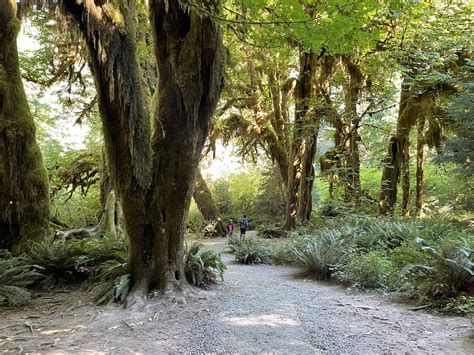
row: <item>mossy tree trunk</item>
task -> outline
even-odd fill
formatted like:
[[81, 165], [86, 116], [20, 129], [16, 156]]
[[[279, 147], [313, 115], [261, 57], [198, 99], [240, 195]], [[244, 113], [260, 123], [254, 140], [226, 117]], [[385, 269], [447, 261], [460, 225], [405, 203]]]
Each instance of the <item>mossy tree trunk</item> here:
[[205, 220], [210, 221], [216, 221], [216, 230], [219, 235], [224, 236], [226, 235], [226, 229], [223, 221], [220, 219], [218, 209], [212, 194], [208, 187], [206, 182], [203, 177], [200, 169], [198, 167], [196, 174], [195, 184], [194, 188], [193, 197], [196, 203], [198, 208]]
[[417, 121], [420, 108], [419, 102], [422, 101], [425, 94], [411, 96], [409, 83], [403, 82], [400, 100], [396, 134], [390, 140], [382, 175], [380, 198], [379, 199], [379, 214], [393, 214], [397, 199], [397, 187], [404, 170], [404, 193], [403, 208], [404, 212], [408, 211], [409, 205], [409, 178], [407, 175], [409, 172], [409, 135], [412, 127]]
[[44, 237], [48, 234], [49, 218], [49, 193], [47, 173], [42, 163], [42, 157], [35, 137], [36, 131], [21, 79], [16, 41], [20, 23], [16, 16], [16, 1], [0, 1], [0, 248], [20, 250], [26, 242]]
[[345, 106], [346, 135], [345, 139], [347, 146], [347, 157], [345, 177], [345, 202], [353, 202], [355, 206], [359, 205], [360, 194], [361, 190], [360, 173], [360, 162], [359, 143], [360, 139], [359, 132], [359, 126], [361, 118], [357, 112], [357, 106], [364, 81], [364, 76], [360, 67], [350, 56], [344, 57], [344, 63], [349, 75], [349, 79], [345, 94]]
[[[222, 86], [222, 72], [224, 51], [219, 27], [208, 16], [199, 14], [185, 2], [158, 0], [149, 1], [150, 20], [155, 40], [155, 52], [159, 74], [152, 112], [148, 111], [137, 57], [136, 38], [136, 15], [135, 1], [121, 0], [104, 4], [91, 2], [64, 1], [65, 7], [79, 25], [89, 48], [91, 65], [99, 98], [99, 107], [103, 123], [107, 158], [112, 185], [116, 188], [122, 201], [127, 233], [130, 240], [130, 259], [132, 271], [132, 287], [129, 302], [137, 301], [152, 289], [157, 289], [171, 297], [182, 299], [185, 284], [183, 243], [188, 211], [194, 183], [195, 172]], [[217, 2], [202, 3], [210, 12], [218, 11]]]
[[424, 159], [424, 149], [425, 141], [424, 136], [425, 122], [426, 120], [423, 114], [418, 120], [417, 129], [417, 158], [416, 181], [416, 204], [415, 204], [417, 216], [422, 216], [423, 212], [424, 188], [424, 173], [423, 169]]

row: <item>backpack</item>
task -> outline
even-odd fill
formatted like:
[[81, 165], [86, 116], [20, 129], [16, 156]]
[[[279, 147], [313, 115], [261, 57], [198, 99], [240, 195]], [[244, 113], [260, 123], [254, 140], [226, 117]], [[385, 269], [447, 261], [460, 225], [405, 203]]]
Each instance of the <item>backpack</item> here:
[[243, 218], [242, 220], [241, 218], [240, 224], [240, 228], [247, 228], [248, 223], [247, 219]]

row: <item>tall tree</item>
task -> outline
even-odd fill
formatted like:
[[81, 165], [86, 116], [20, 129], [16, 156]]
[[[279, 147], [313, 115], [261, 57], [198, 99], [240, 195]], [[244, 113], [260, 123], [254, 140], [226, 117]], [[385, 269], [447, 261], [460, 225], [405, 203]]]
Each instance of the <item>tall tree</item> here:
[[103, 121], [106, 151], [112, 184], [117, 190], [122, 201], [127, 233], [130, 240], [130, 253], [132, 290], [128, 300], [132, 303], [138, 301], [154, 287], [176, 300], [183, 300], [186, 281], [184, 275], [183, 244], [188, 210], [193, 188], [195, 172], [222, 86], [222, 74], [224, 55], [220, 29], [212, 17], [220, 11], [218, 1], [190, 3], [186, 1], [173, 1], [155, 0], [149, 1], [149, 12], [155, 45], [155, 54], [159, 75], [151, 112], [146, 101], [137, 57], [136, 38], [137, 11], [145, 11], [143, 3], [130, 0], [119, 0], [112, 2], [62, 0], [63, 9], [79, 26], [89, 50], [92, 73], [95, 79], [100, 113]]
[[13, 249], [19, 249], [30, 240], [37, 239], [47, 236], [49, 224], [49, 198], [47, 174], [42, 162], [41, 154], [35, 138], [35, 126], [24, 90], [19, 68], [18, 54], [16, 41], [20, 27], [20, 23], [17, 17], [16, 1], [1, 1], [0, 6], [0, 248]]

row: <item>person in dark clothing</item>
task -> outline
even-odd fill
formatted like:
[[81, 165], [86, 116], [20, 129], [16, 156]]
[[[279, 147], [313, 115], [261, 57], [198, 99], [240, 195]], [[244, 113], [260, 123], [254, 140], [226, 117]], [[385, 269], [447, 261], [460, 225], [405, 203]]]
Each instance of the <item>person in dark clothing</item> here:
[[241, 236], [246, 234], [246, 230], [248, 229], [248, 224], [249, 226], [248, 220], [246, 215], [243, 215], [243, 218], [241, 219], [239, 224], [240, 228], [240, 234]]

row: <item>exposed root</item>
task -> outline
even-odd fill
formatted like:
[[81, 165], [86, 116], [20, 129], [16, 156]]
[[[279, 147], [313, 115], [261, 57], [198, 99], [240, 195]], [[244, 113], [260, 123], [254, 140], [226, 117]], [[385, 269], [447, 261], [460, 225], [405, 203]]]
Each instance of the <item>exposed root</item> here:
[[125, 300], [124, 305], [125, 308], [133, 311], [140, 312], [144, 311], [147, 306], [147, 299], [146, 294], [143, 290], [137, 289], [136, 289], [131, 292], [128, 295]]
[[166, 286], [163, 292], [163, 296], [168, 300], [174, 303], [181, 304], [186, 304], [186, 298], [190, 291], [190, 287], [187, 285], [188, 284], [176, 279], [174, 273], [168, 271], [166, 279], [167, 279]]

